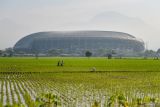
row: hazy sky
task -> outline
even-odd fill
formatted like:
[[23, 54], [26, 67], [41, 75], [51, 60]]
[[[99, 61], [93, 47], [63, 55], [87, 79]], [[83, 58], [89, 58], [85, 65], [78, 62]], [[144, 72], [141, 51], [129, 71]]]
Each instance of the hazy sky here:
[[160, 0], [0, 0], [0, 50], [9, 47], [13, 47], [16, 42], [21, 38], [27, 35], [35, 32], [44, 31], [67, 30], [108, 30], [125, 32], [133, 35], [138, 38], [143, 39], [144, 42], [148, 44], [149, 49], [154, 49], [160, 48], [160, 11]]

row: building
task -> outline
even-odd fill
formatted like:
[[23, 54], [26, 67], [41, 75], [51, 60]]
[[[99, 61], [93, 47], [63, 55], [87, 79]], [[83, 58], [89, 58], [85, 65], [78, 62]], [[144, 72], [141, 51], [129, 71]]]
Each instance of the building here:
[[50, 51], [57, 51], [62, 53], [60, 54], [81, 54], [85, 51], [87, 50], [91, 51], [95, 53], [100, 50], [116, 50], [125, 51], [140, 52], [144, 51], [144, 42], [129, 34], [120, 32], [108, 31], [54, 31], [50, 32], [42, 32], [34, 33], [24, 37], [17, 42], [14, 47], [14, 50], [17, 52], [33, 53], [35, 52], [42, 53], [46, 53]]

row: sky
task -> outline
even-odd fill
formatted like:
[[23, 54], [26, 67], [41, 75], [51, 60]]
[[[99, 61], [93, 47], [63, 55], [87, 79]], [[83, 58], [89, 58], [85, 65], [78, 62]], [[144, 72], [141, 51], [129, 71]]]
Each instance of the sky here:
[[160, 12], [160, 0], [0, 0], [0, 49], [4, 49], [9, 47], [13, 47], [17, 41], [25, 36], [37, 32], [45, 31], [49, 31], [80, 30], [99, 30], [114, 31], [125, 32], [130, 34], [138, 38], [143, 40], [147, 45], [146, 45], [148, 49], [157, 50], [160, 46], [160, 15], [159, 10]]

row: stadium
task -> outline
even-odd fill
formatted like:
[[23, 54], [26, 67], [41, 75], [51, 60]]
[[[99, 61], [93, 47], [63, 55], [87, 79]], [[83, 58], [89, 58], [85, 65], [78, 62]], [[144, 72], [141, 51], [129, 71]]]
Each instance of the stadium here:
[[24, 37], [17, 42], [14, 47], [14, 50], [17, 52], [34, 53], [35, 51], [39, 53], [46, 53], [52, 50], [56, 51], [61, 50], [61, 54], [83, 54], [84, 51], [88, 50], [94, 52], [92, 53], [96, 53], [99, 50], [118, 50], [123, 51], [140, 52], [144, 51], [144, 42], [141, 40], [129, 34], [121, 32], [109, 31], [53, 31], [49, 32], [42, 32], [34, 33]]

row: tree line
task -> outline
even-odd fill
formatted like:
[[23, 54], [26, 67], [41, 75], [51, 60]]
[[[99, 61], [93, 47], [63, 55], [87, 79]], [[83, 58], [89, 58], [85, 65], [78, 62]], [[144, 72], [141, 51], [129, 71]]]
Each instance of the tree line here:
[[[114, 55], [115, 56], [120, 58], [127, 55], [124, 55], [128, 52], [125, 53], [125, 51], [123, 52], [122, 50], [122, 52], [115, 50], [99, 50], [95, 51], [87, 50], [85, 51], [84, 49], [82, 53], [84, 53], [78, 56], [84, 56], [88, 57], [95, 56], [104, 56], [109, 58], [107, 59], [111, 59]], [[3, 50], [0, 50], [0, 56], [3, 57], [10, 57], [18, 55], [22, 55], [23, 57], [23, 55], [26, 56], [24, 55], [29, 53], [23, 52], [21, 53], [17, 52], [12, 48], [7, 48]], [[138, 56], [146, 58], [151, 57], [155, 57], [153, 58], [158, 59], [160, 56], [160, 47], [157, 51], [151, 50], [145, 50], [144, 52], [138, 53], [137, 54]], [[44, 54], [44, 56], [61, 56], [62, 54], [66, 54], [62, 51], [58, 50], [58, 53], [57, 51], [55, 55], [55, 49], [53, 53], [50, 49], [49, 51]], [[38, 52], [35, 52], [31, 53], [31, 56], [35, 56], [36, 57], [40, 56], [40, 53]], [[68, 54], [71, 55], [72, 57], [72, 54]], [[130, 52], [131, 54], [132, 54], [132, 52]], [[131, 56], [133, 55], [131, 55], [129, 55]], [[96, 54], [97, 53], [99, 54]]]

